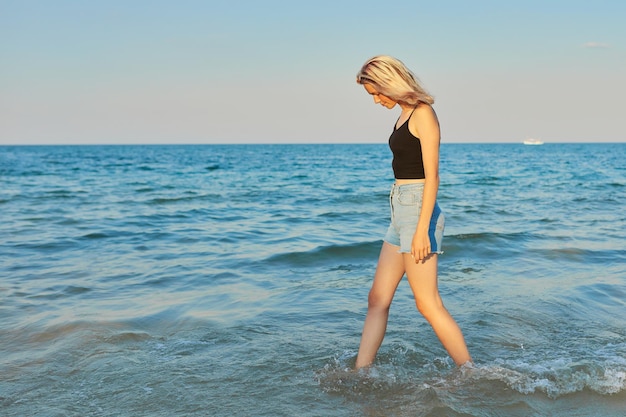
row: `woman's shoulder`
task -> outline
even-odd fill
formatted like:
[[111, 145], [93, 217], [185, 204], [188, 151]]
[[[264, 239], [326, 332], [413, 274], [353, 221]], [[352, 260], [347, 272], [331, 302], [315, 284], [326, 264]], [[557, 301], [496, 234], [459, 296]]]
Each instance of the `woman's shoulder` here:
[[436, 115], [434, 110], [432, 106], [430, 104], [422, 102], [420, 102], [415, 106], [413, 114], [419, 117], [421, 115], [426, 117]]
[[424, 136], [428, 131], [429, 135], [434, 130], [436, 130], [438, 134], [439, 124], [437, 116], [434, 110], [430, 104], [419, 102], [409, 120], [409, 130], [417, 137]]
[[437, 116], [433, 108], [430, 104], [419, 102], [415, 108], [410, 118], [410, 123], [416, 126], [423, 123], [438, 122]]

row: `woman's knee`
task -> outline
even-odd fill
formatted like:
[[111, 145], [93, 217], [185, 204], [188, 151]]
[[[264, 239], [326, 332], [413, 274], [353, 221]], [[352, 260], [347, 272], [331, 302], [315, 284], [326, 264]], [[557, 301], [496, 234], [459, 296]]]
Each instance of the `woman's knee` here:
[[374, 309], [389, 310], [391, 303], [392, 299], [387, 294], [383, 294], [379, 292], [372, 289], [369, 293], [368, 298], [368, 308]]
[[415, 301], [418, 311], [429, 321], [433, 318], [439, 315], [447, 313], [440, 297], [436, 296], [434, 297], [416, 297]]

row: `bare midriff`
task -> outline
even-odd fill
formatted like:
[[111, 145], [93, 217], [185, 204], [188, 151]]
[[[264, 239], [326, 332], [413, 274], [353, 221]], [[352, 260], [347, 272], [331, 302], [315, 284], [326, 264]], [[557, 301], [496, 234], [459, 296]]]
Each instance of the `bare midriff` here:
[[397, 185], [401, 185], [419, 183], [424, 183], [425, 181], [425, 179], [395, 179], [395, 184]]

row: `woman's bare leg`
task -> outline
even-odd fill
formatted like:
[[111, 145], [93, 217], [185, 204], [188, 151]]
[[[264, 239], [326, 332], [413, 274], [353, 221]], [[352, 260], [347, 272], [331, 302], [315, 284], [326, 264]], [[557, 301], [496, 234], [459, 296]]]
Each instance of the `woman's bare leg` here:
[[384, 241], [382, 246], [374, 279], [368, 298], [368, 310], [365, 321], [359, 350], [355, 365], [357, 369], [370, 365], [373, 361], [382, 342], [386, 331], [389, 309], [394, 295], [398, 285], [405, 273], [403, 255], [398, 252], [399, 248]]
[[416, 263], [410, 254], [403, 254], [407, 277], [416, 301], [417, 308], [430, 324], [444, 347], [457, 365], [462, 365], [472, 361], [462, 333], [455, 321], [444, 306], [438, 291], [437, 274], [437, 254], [433, 254], [423, 261]]

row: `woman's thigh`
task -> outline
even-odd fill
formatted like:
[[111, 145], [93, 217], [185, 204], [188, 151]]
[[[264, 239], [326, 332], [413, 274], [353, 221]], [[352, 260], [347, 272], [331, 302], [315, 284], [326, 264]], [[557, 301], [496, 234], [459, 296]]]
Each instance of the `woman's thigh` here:
[[403, 254], [405, 262], [407, 277], [416, 301], [418, 308], [423, 307], [437, 305], [441, 304], [441, 300], [438, 289], [438, 254], [432, 254], [424, 261], [417, 262], [412, 258], [410, 254]]
[[377, 304], [385, 304], [390, 305], [398, 285], [405, 273], [403, 254], [399, 253], [399, 247], [392, 245], [387, 242], [383, 242], [374, 278], [370, 292], [370, 302]]

